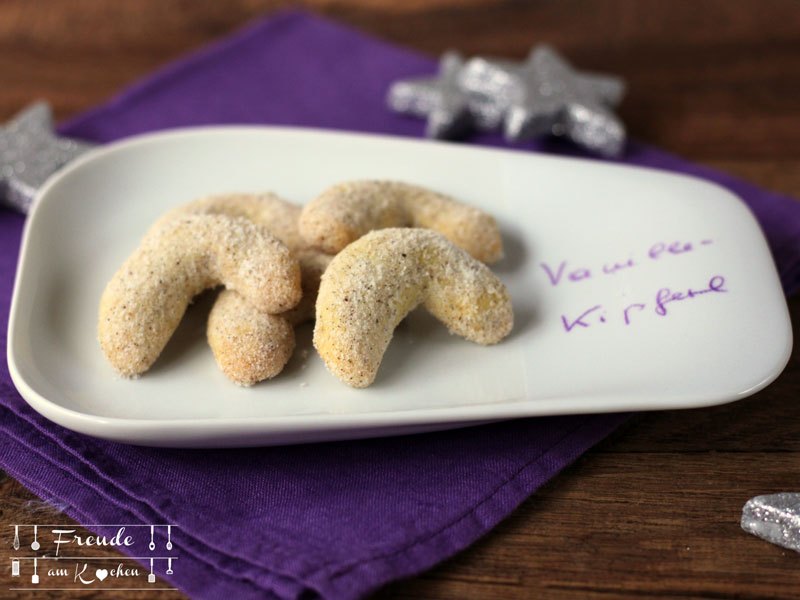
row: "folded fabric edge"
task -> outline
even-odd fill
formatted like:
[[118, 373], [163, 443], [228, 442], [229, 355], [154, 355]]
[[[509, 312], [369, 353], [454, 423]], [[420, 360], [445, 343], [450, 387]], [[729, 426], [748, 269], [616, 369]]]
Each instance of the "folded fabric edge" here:
[[[4, 408], [13, 413], [13, 417], [28, 424], [20, 428], [32, 427], [34, 434], [43, 438], [42, 444], [52, 443], [75, 459], [86, 469], [107, 485], [96, 485], [90, 481], [86, 475], [81, 475], [76, 470], [57, 463], [49, 456], [45, 456], [36, 449], [32, 449], [59, 468], [65, 469], [101, 495], [106, 494], [104, 488], [109, 487], [123, 496], [127, 504], [136, 504], [141, 522], [174, 522], [178, 520], [175, 516], [155, 506], [141, 495], [115, 481], [111, 475], [94, 463], [88, 461], [83, 457], [78, 449], [69, 444], [68, 440], [78, 435], [68, 431], [66, 438], [55, 435], [44, 427], [61, 429], [60, 426], [50, 423], [36, 413], [25, 403], [21, 403], [20, 410], [0, 405], [0, 412]], [[314, 563], [309, 561], [294, 548], [280, 549], [274, 544], [280, 543], [287, 544], [283, 539], [270, 545], [266, 543], [237, 551], [220, 546], [215, 539], [200, 535], [187, 533], [187, 537], [196, 543], [198, 553], [207, 549], [214, 555], [220, 557], [215, 561], [210, 557], [202, 558], [211, 562], [240, 561], [242, 565], [231, 567], [231, 572], [244, 573], [249, 571], [243, 564], [258, 570], [263, 570], [264, 566], [252, 560], [251, 553], [261, 556], [270, 555], [274, 560], [271, 570], [284, 577], [296, 578], [296, 573], [304, 573], [316, 567]], [[108, 497], [120, 506], [127, 509], [122, 500]], [[225, 535], [234, 536], [237, 531], [228, 531]], [[182, 525], [184, 532], [188, 529]]]
[[631, 413], [613, 413], [588, 416], [582, 423], [567, 433], [556, 443], [520, 468], [515, 475], [508, 479], [468, 512], [441, 529], [390, 553], [384, 553], [345, 565], [326, 565], [316, 572], [308, 575], [307, 580], [327, 598], [359, 598], [394, 580], [415, 575], [432, 567], [465, 548], [487, 533], [529, 497], [542, 485], [629, 419]]
[[[322, 564], [301, 560], [289, 551], [278, 551], [272, 547], [262, 551], [269, 554], [278, 562], [273, 562], [271, 569], [288, 577], [292, 577], [304, 582], [310, 581], [313, 573], [330, 568], [343, 568], [340, 561]], [[33, 413], [30, 416], [16, 413], [18, 418], [24, 420], [46, 437], [66, 451], [73, 457], [85, 463], [86, 468], [93, 471], [108, 484], [118, 488], [118, 484], [92, 464], [86, 463], [78, 451], [72, 448], [60, 438], [56, 438], [46, 431], [42, 429], [36, 421], [42, 419]], [[609, 415], [586, 415], [572, 430], [565, 432], [558, 442], [549, 448], [543, 450], [540, 456], [545, 456], [551, 450], [566, 440], [570, 440], [575, 431], [580, 428], [586, 423], [593, 427], [595, 422], [600, 420], [603, 425], [601, 431], [606, 430]], [[241, 560], [254, 566], [259, 569], [264, 568], [259, 564], [252, 563], [246, 554], [232, 552], [227, 548], [221, 548], [211, 540], [196, 536], [192, 537], [213, 551], [217, 551], [226, 558]], [[378, 557], [371, 555], [360, 556], [353, 559], [355, 564], [366, 562], [390, 555], [399, 554], [406, 551], [408, 547], [422, 542], [422, 540], [415, 540], [399, 549], [395, 548], [384, 549]], [[156, 519], [160, 518], [170, 522], [175, 521], [169, 514], [159, 510], [146, 501], [141, 500], [142, 504], [150, 511], [158, 515]], [[574, 455], [566, 458], [571, 463], [584, 449], [594, 445], [594, 440], [580, 447]], [[520, 476], [520, 472], [540, 459], [536, 457], [527, 462], [509, 481], [512, 481]], [[508, 512], [522, 500], [524, 496], [512, 506], [499, 510], [504, 513]], [[130, 496], [138, 499], [139, 497], [126, 490], [119, 490], [128, 494], [127, 501], [131, 500]], [[440, 534], [441, 530], [427, 535], [426, 539]], [[261, 552], [261, 550], [250, 547], [251, 551]], [[466, 513], [462, 518], [468, 518], [470, 513]], [[525, 494], [533, 493], [535, 487]], [[610, 434], [610, 429], [601, 435]], [[31, 410], [23, 406], [24, 411]], [[150, 517], [142, 517], [145, 521]], [[497, 520], [502, 519], [502, 513]], [[285, 544], [285, 539], [279, 542]], [[445, 527], [451, 527], [452, 523]], [[490, 496], [496, 492], [492, 491]]]
[[[292, 574], [269, 571], [274, 576], [291, 579], [293, 585], [305, 586], [306, 591], [314, 590], [326, 597], [349, 597], [347, 589], [352, 588], [355, 597], [373, 590], [394, 579], [419, 573], [465, 547], [483, 535], [537, 489], [538, 484], [552, 477], [562, 468], [576, 459], [587, 449], [605, 437], [631, 415], [625, 414], [587, 416], [574, 428], [564, 434], [559, 441], [529, 461], [510, 478], [462, 517], [441, 529], [398, 549], [391, 549], [376, 556], [362, 557], [346, 565], [339, 563], [326, 564], [313, 571], [304, 570]], [[238, 581], [243, 581], [242, 576], [247, 569], [237, 573], [236, 557], [225, 554], [217, 561], [211, 561], [206, 557], [197, 557], [198, 561], [214, 569], [221, 569]], [[24, 451], [40, 455], [39, 461], [47, 461], [62, 475], [67, 474], [74, 479], [76, 474], [54, 463], [50, 458], [30, 447]], [[25, 477], [5, 460], [0, 460], [13, 476]], [[83, 489], [98, 496], [97, 488], [77, 479]], [[106, 502], [112, 502], [121, 510], [131, 515], [129, 508], [121, 504], [117, 499], [107, 498]], [[67, 497], [49, 490], [47, 495], [61, 499]], [[136, 515], [136, 522], [149, 522], [146, 516]], [[206, 542], [200, 542], [201, 547], [207, 547]], [[254, 565], [262, 571], [266, 571], [262, 566]], [[193, 538], [187, 531], [186, 538]], [[22, 444], [15, 439], [18, 448]], [[57, 443], [51, 438], [48, 443]], [[0, 430], [8, 438], [7, 432]]]
[[[30, 467], [26, 474], [16, 468], [14, 463], [4, 459], [8, 451], [0, 453], [0, 467], [40, 498], [48, 497], [63, 503], [65, 513], [87, 529], [99, 534], [103, 532], [92, 529], [91, 525], [99, 518], [101, 522], [118, 522], [128, 524], [148, 524], [162, 520], [144, 518], [117, 500], [100, 492], [98, 487], [88, 483], [76, 473], [64, 469], [48, 456], [29, 445], [22, 443], [4, 428], [0, 428], [0, 448], [14, 446], [15, 452], [25, 455], [25, 463]], [[181, 537], [190, 543], [181, 545], [184, 559], [192, 560], [200, 569], [221, 575], [228, 581], [228, 585], [244, 585], [259, 590], [260, 598], [267, 588], [281, 598], [295, 598], [310, 590], [305, 583], [285, 574], [253, 564], [241, 565], [238, 558], [225, 555], [219, 556], [216, 560], [201, 555], [197, 550], [205, 550], [208, 545], [195, 540], [192, 535], [181, 529]], [[30, 468], [45, 474], [47, 481], [70, 482], [72, 497], [77, 487], [85, 498], [87, 494], [92, 497], [94, 505], [113, 511], [113, 519], [98, 514], [90, 515], [79, 505], [87, 502], [76, 503], [58, 490], [38, 484], [27, 474]], [[207, 583], [200, 586], [185, 586], [183, 581], [172, 581], [187, 593], [197, 587], [194, 592], [207, 590]], [[167, 539], [160, 534], [155, 535], [162, 545]], [[122, 553], [129, 554], [124, 547], [119, 549]], [[137, 561], [143, 566], [150, 567], [143, 562]], [[238, 590], [233, 596], [240, 597]], [[269, 586], [264, 580], [269, 578]], [[38, 481], [46, 480], [39, 476]], [[218, 553], [212, 549], [212, 555]], [[162, 575], [163, 579], [171, 579]]]

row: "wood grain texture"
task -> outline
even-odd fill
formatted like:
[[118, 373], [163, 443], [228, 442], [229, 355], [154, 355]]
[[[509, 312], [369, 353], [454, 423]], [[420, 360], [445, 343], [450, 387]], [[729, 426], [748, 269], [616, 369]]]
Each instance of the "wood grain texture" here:
[[[785, 372], [774, 384], [751, 398], [719, 408], [641, 414], [550, 482], [497, 528], [467, 550], [417, 578], [391, 584], [377, 594], [380, 599], [642, 598], [797, 598], [800, 594], [800, 556], [743, 533], [738, 525], [742, 504], [754, 494], [800, 490], [800, 351], [795, 351]], [[800, 7], [795, 0], [609, 0], [513, 1], [491, 0], [310, 0], [302, 5], [388, 40], [434, 55], [446, 49], [521, 58], [535, 41], [552, 42], [579, 67], [621, 74], [631, 89], [620, 110], [632, 137], [736, 174], [768, 188], [800, 198]], [[66, 118], [101, 101], [157, 67], [287, 3], [254, 0], [202, 1], [3, 0], [0, 4], [0, 120], [4, 120], [36, 97], [51, 100], [59, 118]], [[10, 477], [0, 479], [0, 526], [34, 519], [42, 505]], [[181, 598], [181, 594], [126, 593], [126, 598]], [[0, 572], [0, 597], [12, 583], [6, 566]], [[790, 301], [793, 323], [800, 319], [800, 299]], [[96, 592], [70, 592], [70, 598], [102, 597]], [[17, 598], [58, 598], [41, 593], [13, 595]]]

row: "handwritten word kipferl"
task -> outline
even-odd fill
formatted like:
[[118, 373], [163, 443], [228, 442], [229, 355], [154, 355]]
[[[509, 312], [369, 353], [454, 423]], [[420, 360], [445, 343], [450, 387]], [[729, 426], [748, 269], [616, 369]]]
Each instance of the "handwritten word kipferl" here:
[[729, 292], [725, 287], [725, 278], [720, 275], [713, 275], [705, 287], [676, 290], [666, 287], [660, 288], [654, 295], [652, 300], [647, 302], [637, 302], [629, 304], [620, 311], [609, 312], [602, 304], [594, 304], [579, 314], [570, 316], [561, 314], [562, 325], [565, 331], [569, 333], [577, 329], [584, 329], [601, 324], [612, 322], [622, 322], [626, 326], [631, 325], [635, 315], [644, 312], [649, 309], [659, 317], [666, 317], [669, 313], [669, 305], [673, 303], [691, 300], [707, 295], [711, 295]]
[[668, 288], [661, 288], [656, 296], [655, 305], [656, 303], [655, 311], [659, 316], [667, 316], [667, 303], [695, 298], [700, 295], [715, 292], [728, 292], [723, 287], [725, 282], [723, 277], [718, 275], [711, 278], [707, 288], [698, 290], [694, 290], [690, 288], [686, 291], [672, 291]]

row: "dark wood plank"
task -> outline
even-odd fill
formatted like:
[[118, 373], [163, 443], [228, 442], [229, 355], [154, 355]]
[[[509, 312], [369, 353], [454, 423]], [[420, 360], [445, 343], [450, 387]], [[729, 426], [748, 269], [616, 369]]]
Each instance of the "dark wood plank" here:
[[[434, 55], [452, 46], [466, 52], [522, 57], [534, 42], [550, 41], [583, 68], [614, 71], [629, 79], [631, 91], [621, 110], [634, 136], [697, 159], [780, 157], [796, 158], [800, 152], [800, 124], [794, 115], [800, 82], [797, 65], [800, 54], [800, 11], [792, 0], [728, 2], [724, 0], [673, 1], [643, 0], [634, 3], [623, 0], [528, 3], [479, 0], [464, 4], [439, 0], [402, 5], [387, 0], [330, 2], [315, 0], [306, 4], [327, 15], [391, 40]], [[220, 36], [281, 4], [276, 2], [215, 2], [204, 0], [190, 4], [144, 0], [133, 3], [108, 3], [97, 0], [58, 2], [16, 0], [0, 4], [0, 73], [3, 77], [0, 118], [8, 116], [33, 97], [45, 95], [54, 103], [58, 117], [65, 117], [113, 94], [117, 89], [165, 62]]]
[[[381, 598], [714, 598], [796, 598], [800, 556], [743, 533], [737, 524], [743, 502], [752, 495], [795, 489], [800, 461], [800, 351], [795, 351], [786, 372], [772, 385], [749, 399], [716, 408], [640, 415], [545, 486], [497, 528], [467, 550], [417, 578], [391, 584], [376, 595]], [[304, 6], [391, 41], [434, 55], [448, 49], [520, 58], [535, 41], [553, 42], [579, 67], [622, 74], [631, 86], [620, 111], [633, 137], [741, 176], [776, 191], [800, 197], [800, 10], [795, 0], [603, 0], [523, 2], [496, 0], [336, 0], [308, 0]], [[58, 118], [66, 118], [101, 101], [153, 69], [285, 4], [277, 1], [239, 0], [228, 2], [139, 0], [135, 2], [8, 0], [0, 2], [0, 121], [39, 96], [53, 102]], [[0, 479], [0, 525], [39, 519], [41, 505], [12, 478]], [[0, 573], [0, 591], [12, 585], [7, 569]], [[800, 300], [790, 302], [793, 321], [800, 319]], [[70, 592], [72, 598], [99, 598], [94, 592]], [[129, 598], [162, 596], [127, 592]], [[49, 597], [41, 593], [14, 596], [20, 598]]]

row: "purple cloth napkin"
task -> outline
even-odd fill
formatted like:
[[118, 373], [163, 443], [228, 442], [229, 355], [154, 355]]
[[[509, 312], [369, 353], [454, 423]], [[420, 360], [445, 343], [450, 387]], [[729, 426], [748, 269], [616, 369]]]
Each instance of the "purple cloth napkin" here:
[[[547, 480], [624, 421], [626, 415], [594, 415], [522, 420], [440, 433], [371, 440], [275, 448], [203, 451], [144, 448], [102, 441], [68, 431], [37, 415], [16, 393], [4, 364], [0, 373], [0, 466], [39, 496], [66, 506], [66, 512], [81, 523], [176, 523], [172, 538], [179, 559], [171, 576], [158, 573], [194, 598], [353, 598], [363, 596], [386, 582], [421, 572], [470, 544], [500, 521]], [[304, 13], [290, 12], [267, 19], [164, 69], [60, 129], [67, 135], [103, 142], [157, 129], [212, 123], [248, 123], [298, 125], [420, 136], [425, 123], [393, 114], [385, 106], [385, 94], [391, 80], [435, 71], [434, 61]], [[787, 292], [796, 290], [800, 281], [800, 207], [792, 200], [649, 148], [632, 143], [623, 162], [694, 174], [724, 185], [748, 201], [766, 232]], [[8, 211], [0, 211], [0, 320], [7, 318], [23, 218]], [[530, 143], [524, 150], [574, 152], [554, 142]], [[504, 145], [499, 137], [486, 135], [470, 140], [484, 145]]]

